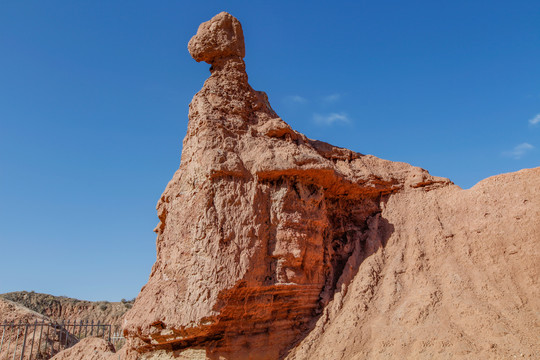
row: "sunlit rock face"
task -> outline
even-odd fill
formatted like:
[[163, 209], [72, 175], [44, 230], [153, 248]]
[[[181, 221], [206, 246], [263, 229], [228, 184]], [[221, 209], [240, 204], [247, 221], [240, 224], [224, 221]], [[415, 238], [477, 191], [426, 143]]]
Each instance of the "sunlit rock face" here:
[[245, 51], [242, 29], [237, 19], [227, 13], [221, 13], [199, 27], [188, 48], [195, 60], [209, 62], [211, 75], [190, 103], [188, 131], [183, 143], [181, 166], [167, 186], [157, 206], [160, 222], [157, 226], [157, 257], [148, 282], [139, 295], [133, 308], [125, 318], [125, 335], [137, 341], [137, 352], [150, 354], [158, 350], [179, 353], [188, 348], [205, 349], [209, 357], [275, 359], [283, 355], [308, 329], [331, 298], [350, 255], [354, 252], [373, 251], [372, 247], [381, 246], [384, 239], [372, 238], [373, 244], [366, 246], [371, 220], [379, 216], [381, 198], [405, 188], [418, 187], [434, 188], [450, 184], [449, 180], [431, 177], [426, 171], [406, 164], [389, 162], [312, 140], [293, 130], [272, 110], [265, 93], [253, 90], [249, 84], [243, 59]]
[[189, 120], [180, 166], [158, 202], [157, 259], [147, 283], [123, 321], [128, 343], [117, 356], [123, 359], [283, 359], [424, 358], [467, 358], [477, 353], [482, 359], [507, 357], [518, 351], [534, 355], [538, 325], [540, 258], [538, 246], [540, 235], [540, 168], [488, 179], [471, 190], [462, 190], [446, 179], [433, 177], [423, 169], [362, 154], [313, 140], [295, 131], [273, 111], [265, 93], [251, 89], [243, 60], [245, 49], [241, 23], [228, 13], [221, 13], [202, 25], [187, 47], [195, 60], [209, 62], [211, 75], [190, 103]]

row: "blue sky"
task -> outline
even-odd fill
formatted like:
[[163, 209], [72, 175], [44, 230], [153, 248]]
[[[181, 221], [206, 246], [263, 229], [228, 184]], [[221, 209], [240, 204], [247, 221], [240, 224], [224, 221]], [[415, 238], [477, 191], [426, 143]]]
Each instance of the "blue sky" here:
[[225, 10], [242, 21], [246, 42], [246, 65], [252, 87], [266, 91], [275, 110], [289, 125], [311, 137], [386, 159], [407, 162], [446, 177], [466, 189], [488, 176], [540, 165], [540, 1], [412, 1], [296, 2], [288, 1], [188, 1], [21, 1], [0, 3], [0, 252], [0, 292], [31, 290], [86, 299], [116, 301], [135, 297], [148, 278], [155, 256], [156, 202], [180, 162], [181, 144], [186, 131], [188, 104], [209, 74], [207, 64], [194, 62], [185, 48], [200, 23]]

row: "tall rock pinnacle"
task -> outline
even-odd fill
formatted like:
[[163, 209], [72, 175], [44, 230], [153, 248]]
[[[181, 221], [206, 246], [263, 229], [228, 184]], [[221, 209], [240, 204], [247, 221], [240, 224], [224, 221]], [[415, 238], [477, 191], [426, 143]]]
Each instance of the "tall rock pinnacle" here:
[[332, 296], [350, 255], [360, 251], [360, 244], [370, 241], [369, 250], [381, 245], [384, 239], [367, 235], [385, 224], [377, 220], [380, 197], [407, 187], [448, 185], [449, 180], [433, 178], [424, 170], [401, 163], [393, 163], [314, 141], [291, 129], [270, 107], [266, 94], [253, 90], [248, 83], [243, 58], [245, 52], [242, 29], [237, 19], [226, 13], [221, 13], [202, 25], [187, 47], [195, 60], [211, 63], [211, 76], [190, 103], [188, 131], [184, 141], [180, 168], [169, 183], [157, 206], [160, 222], [157, 227], [157, 258], [147, 284], [141, 291], [133, 308], [125, 317], [125, 330], [129, 338], [139, 339], [138, 352], [165, 349], [178, 351], [191, 347], [205, 348], [210, 353], [236, 359], [247, 358], [276, 359], [306, 330]]
[[[288, 356], [296, 359], [345, 358], [346, 346], [338, 353], [332, 353], [332, 344], [320, 349], [317, 345], [322, 339], [327, 344], [340, 343], [339, 332], [352, 328], [360, 338], [349, 347], [360, 347], [350, 358], [360, 357], [370, 344], [371, 330], [402, 320], [428, 342], [432, 333], [426, 314], [432, 311], [437, 328], [443, 326], [436, 309], [445, 301], [451, 305], [455, 296], [469, 293], [460, 289], [466, 283], [425, 272], [432, 267], [445, 274], [444, 262], [448, 259], [455, 265], [452, 271], [467, 267], [463, 252], [455, 253], [451, 245], [472, 247], [468, 239], [488, 228], [490, 237], [517, 233], [518, 225], [498, 228], [485, 222], [489, 214], [477, 209], [474, 196], [469, 200], [448, 179], [433, 177], [425, 170], [403, 163], [387, 161], [310, 139], [295, 131], [272, 110], [265, 93], [253, 90], [249, 84], [243, 59], [245, 52], [242, 28], [237, 19], [227, 13], [221, 13], [200, 26], [187, 47], [195, 60], [209, 62], [211, 74], [190, 104], [188, 129], [184, 140], [180, 166], [158, 201], [157, 257], [149, 278], [124, 320], [124, 331], [128, 341], [124, 351], [126, 359], [174, 359], [192, 353], [210, 359], [278, 359]], [[522, 223], [532, 223], [531, 215], [525, 215], [533, 195], [521, 202], [521, 193], [515, 192], [516, 207], [505, 210], [485, 195], [485, 201], [496, 214], [512, 213], [513, 208]], [[459, 342], [462, 338], [451, 324], [446, 327], [449, 340]], [[386, 313], [388, 317], [371, 327], [369, 321]], [[333, 329], [328, 319], [337, 319], [343, 326]], [[470, 290], [470, 305], [475, 304], [477, 291]], [[482, 215], [482, 227], [471, 220]], [[401, 286], [402, 282], [414, 290], [408, 293]], [[392, 342], [398, 351], [404, 351], [399, 342]], [[486, 186], [483, 194], [494, 192], [493, 187]], [[386, 342], [392, 330], [387, 330], [382, 336]], [[453, 221], [455, 214], [462, 214], [462, 221]], [[514, 224], [511, 218], [500, 224]], [[324, 337], [332, 329], [334, 337]], [[486, 244], [480, 236], [477, 244]], [[539, 234], [537, 225], [531, 233]], [[466, 315], [474, 312], [465, 307]], [[429, 259], [441, 259], [437, 264]]]

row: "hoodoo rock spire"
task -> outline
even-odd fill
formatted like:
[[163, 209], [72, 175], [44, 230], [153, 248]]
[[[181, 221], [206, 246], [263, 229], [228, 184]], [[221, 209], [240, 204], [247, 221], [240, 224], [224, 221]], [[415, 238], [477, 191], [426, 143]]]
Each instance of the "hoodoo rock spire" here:
[[[158, 202], [157, 258], [147, 282], [124, 319], [124, 333], [128, 340], [121, 357], [126, 360], [189, 358], [187, 354], [207, 359], [327, 359], [365, 358], [371, 346], [375, 357], [390, 346], [400, 358], [417, 357], [411, 341], [432, 344], [433, 329], [450, 345], [469, 346], [468, 336], [491, 330], [499, 315], [493, 307], [480, 308], [484, 284], [507, 284], [496, 294], [515, 299], [520, 308], [539, 308], [533, 286], [511, 287], [516, 283], [538, 277], [538, 266], [525, 258], [535, 251], [530, 240], [524, 252], [504, 258], [504, 263], [531, 265], [520, 279], [492, 271], [495, 257], [479, 255], [482, 251], [497, 252], [518, 235], [528, 240], [539, 236], [538, 175], [538, 171], [515, 177], [525, 185], [507, 186], [499, 193], [489, 182], [478, 189], [483, 193], [465, 192], [445, 178], [431, 176], [427, 171], [404, 163], [387, 161], [308, 138], [290, 127], [272, 109], [265, 93], [250, 88], [244, 62], [245, 48], [241, 22], [224, 11], [201, 25], [187, 47], [195, 60], [209, 63], [211, 74], [190, 104], [188, 130], [184, 139], [180, 165]], [[475, 289], [462, 270], [470, 266], [469, 256], [474, 256], [475, 272], [483, 271], [482, 286]], [[466, 298], [459, 316], [449, 320], [456, 297]], [[477, 310], [482, 311], [472, 325], [463, 321]], [[510, 316], [504, 320], [515, 325], [510, 332], [515, 334], [520, 325]], [[478, 211], [479, 198], [490, 211]], [[400, 324], [408, 331], [395, 332], [395, 324]], [[504, 207], [498, 198], [516, 205]], [[533, 335], [518, 333], [525, 339]], [[341, 324], [333, 328], [331, 321]]]
[[211, 74], [190, 105], [188, 131], [184, 140], [181, 165], [168, 185], [157, 206], [160, 222], [157, 227], [157, 259], [148, 282], [139, 295], [133, 309], [125, 316], [125, 329], [129, 337], [140, 340], [139, 351], [166, 349], [178, 351], [192, 347], [203, 348], [211, 354], [232, 358], [278, 359], [306, 331], [331, 298], [337, 286], [345, 281], [342, 275], [350, 256], [362, 257], [385, 243], [379, 228], [387, 226], [384, 219], [379, 219], [381, 197], [403, 189], [418, 186], [436, 188], [451, 183], [446, 179], [432, 177], [424, 170], [401, 163], [393, 163], [310, 139], [290, 128], [271, 108], [265, 93], [253, 90], [249, 84], [242, 58], [245, 52], [242, 28], [237, 19], [224, 11], [201, 25], [187, 47], [194, 59], [211, 63]]

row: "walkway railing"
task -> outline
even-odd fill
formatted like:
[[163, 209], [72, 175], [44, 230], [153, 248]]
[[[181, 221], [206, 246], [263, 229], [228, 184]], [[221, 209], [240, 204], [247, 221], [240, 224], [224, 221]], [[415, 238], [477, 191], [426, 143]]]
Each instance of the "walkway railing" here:
[[118, 327], [113, 329], [113, 325], [97, 323], [86, 321], [68, 321], [52, 322], [43, 320], [40, 322], [36, 320], [34, 323], [12, 322], [5, 322], [1, 324], [2, 330], [0, 342], [0, 360], [44, 360], [49, 359], [59, 352], [76, 344], [80, 339], [91, 336], [99, 337], [114, 344], [117, 349], [123, 344], [124, 340]]

